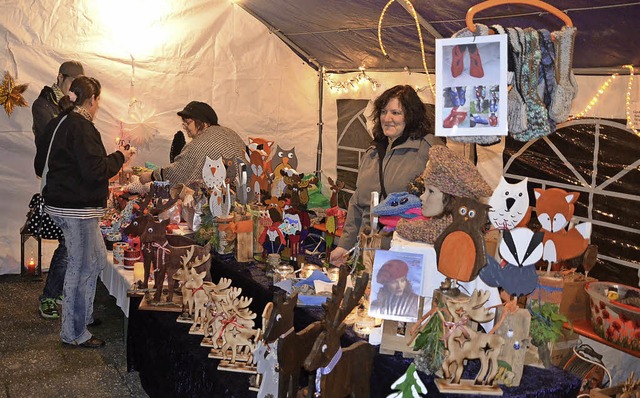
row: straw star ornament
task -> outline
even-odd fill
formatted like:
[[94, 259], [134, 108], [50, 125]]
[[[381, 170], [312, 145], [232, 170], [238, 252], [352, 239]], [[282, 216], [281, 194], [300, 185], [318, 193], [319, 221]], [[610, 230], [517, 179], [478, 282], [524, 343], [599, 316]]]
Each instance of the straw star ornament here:
[[0, 105], [3, 105], [6, 112], [9, 117], [12, 115], [13, 111], [16, 106], [26, 107], [28, 104], [22, 95], [27, 88], [28, 84], [15, 85], [12, 77], [8, 71], [5, 72], [4, 79], [0, 88]]

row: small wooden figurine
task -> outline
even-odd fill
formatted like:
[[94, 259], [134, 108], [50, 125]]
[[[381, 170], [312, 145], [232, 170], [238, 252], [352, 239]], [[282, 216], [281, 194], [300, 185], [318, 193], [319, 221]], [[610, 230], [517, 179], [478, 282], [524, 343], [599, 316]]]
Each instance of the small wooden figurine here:
[[320, 321], [314, 322], [301, 331], [296, 333], [294, 329], [294, 311], [297, 301], [298, 294], [295, 293], [285, 300], [281, 295], [276, 295], [274, 299], [274, 307], [268, 320], [263, 339], [267, 346], [276, 343], [279, 369], [278, 397], [296, 398], [299, 386], [299, 377], [305, 359], [310, 352], [313, 345], [322, 328]]
[[[498, 371], [498, 359], [505, 341], [500, 335], [480, 333], [466, 325], [470, 321], [475, 321], [481, 323], [487, 322], [494, 318], [494, 313], [483, 306], [489, 298], [491, 294], [487, 291], [474, 290], [471, 297], [458, 300], [446, 300], [446, 308], [454, 320], [445, 324], [446, 329], [444, 337], [447, 351], [442, 366], [444, 379], [437, 379], [436, 384], [441, 392], [472, 393], [481, 393], [502, 395], [502, 391], [497, 386], [484, 388], [482, 387], [493, 385]], [[480, 359], [481, 368], [476, 377], [474, 385], [470, 386], [460, 383], [464, 365], [466, 359]]]
[[364, 293], [368, 284], [369, 274], [366, 273], [356, 281], [354, 288], [345, 289], [349, 269], [341, 266], [338, 283], [332, 287], [332, 295], [323, 306], [325, 314], [322, 324], [322, 330], [315, 342], [310, 353], [304, 362], [305, 369], [310, 372], [315, 372], [315, 397], [340, 398], [347, 396], [357, 398], [370, 396], [370, 380], [375, 352], [375, 348], [366, 341], [359, 341], [344, 349], [340, 346], [340, 338], [346, 329], [346, 325], [343, 321], [358, 304]]

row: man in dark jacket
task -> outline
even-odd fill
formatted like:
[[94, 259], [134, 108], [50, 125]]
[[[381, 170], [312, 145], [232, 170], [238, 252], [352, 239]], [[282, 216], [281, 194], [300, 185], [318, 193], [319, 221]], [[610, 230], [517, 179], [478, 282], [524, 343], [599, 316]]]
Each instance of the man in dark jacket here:
[[[36, 140], [43, 134], [48, 123], [65, 109], [65, 104], [70, 104], [67, 96], [72, 82], [77, 77], [84, 74], [83, 65], [77, 61], [68, 61], [61, 64], [56, 81], [52, 86], [45, 86], [38, 97], [33, 103], [32, 107], [33, 123], [33, 130]], [[62, 303], [63, 286], [67, 263], [67, 254], [64, 240], [61, 240], [52, 257], [47, 278], [43, 292], [40, 298], [39, 310], [42, 317], [48, 319], [59, 319], [58, 305]]]

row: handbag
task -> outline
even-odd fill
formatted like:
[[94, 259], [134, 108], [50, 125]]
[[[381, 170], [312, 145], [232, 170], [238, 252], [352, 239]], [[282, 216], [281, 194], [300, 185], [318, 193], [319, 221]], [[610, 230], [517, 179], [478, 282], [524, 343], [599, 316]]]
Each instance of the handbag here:
[[26, 231], [35, 236], [42, 239], [52, 239], [59, 240], [64, 238], [63, 232], [55, 223], [48, 214], [44, 210], [45, 204], [44, 199], [41, 193], [46, 183], [46, 175], [48, 171], [48, 164], [49, 156], [55, 135], [61, 123], [68, 117], [64, 116], [60, 121], [52, 136], [47, 155], [41, 181], [40, 192], [33, 195], [29, 204], [30, 211], [27, 215]]
[[58, 240], [64, 237], [62, 230], [58, 227], [48, 214], [44, 210], [44, 199], [40, 193], [35, 193], [31, 199], [29, 205], [30, 210], [27, 216], [26, 230], [31, 234], [42, 239], [54, 239]]

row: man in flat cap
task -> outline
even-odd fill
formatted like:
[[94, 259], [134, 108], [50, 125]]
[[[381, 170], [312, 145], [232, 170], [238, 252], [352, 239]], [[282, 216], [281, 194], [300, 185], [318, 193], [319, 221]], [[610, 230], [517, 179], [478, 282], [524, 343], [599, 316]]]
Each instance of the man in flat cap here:
[[[80, 62], [71, 60], [65, 62], [60, 65], [56, 81], [52, 86], [45, 86], [32, 106], [33, 125], [32, 129], [36, 140], [42, 135], [48, 123], [70, 105], [70, 101], [68, 97], [69, 89], [75, 78], [84, 74], [83, 66]], [[40, 297], [39, 311], [42, 317], [48, 319], [59, 319], [58, 307], [62, 302], [63, 287], [67, 264], [67, 253], [64, 239], [61, 239], [52, 257], [43, 293]]]

